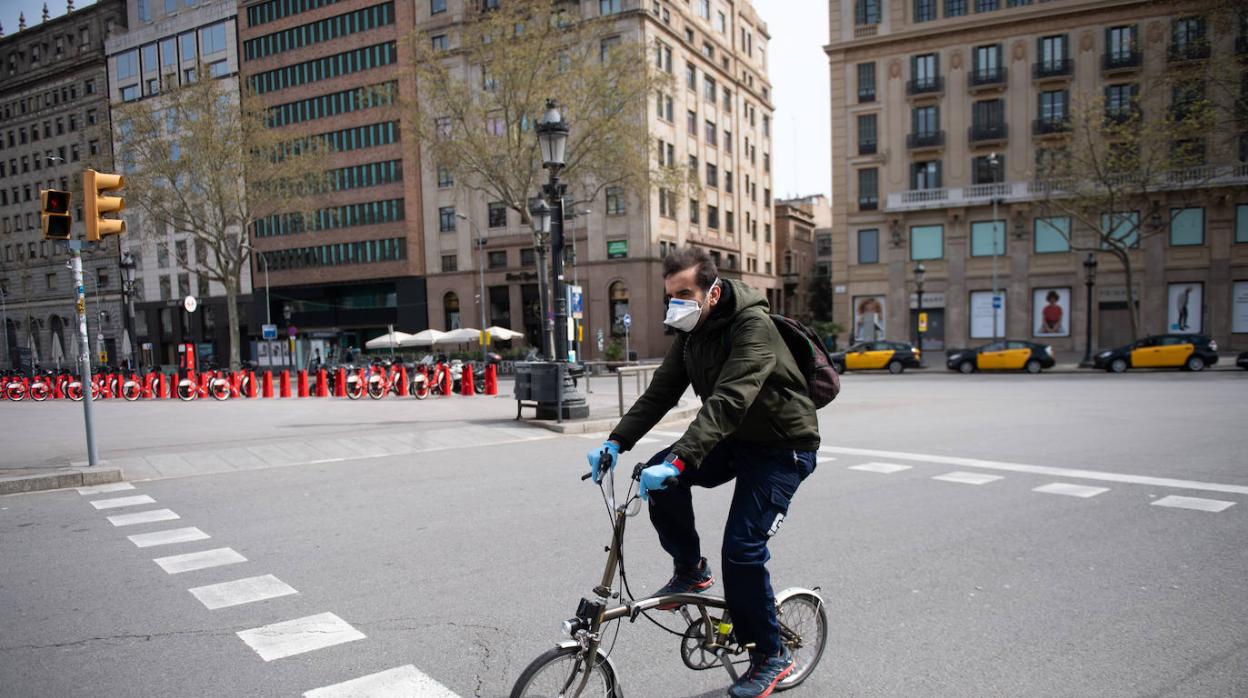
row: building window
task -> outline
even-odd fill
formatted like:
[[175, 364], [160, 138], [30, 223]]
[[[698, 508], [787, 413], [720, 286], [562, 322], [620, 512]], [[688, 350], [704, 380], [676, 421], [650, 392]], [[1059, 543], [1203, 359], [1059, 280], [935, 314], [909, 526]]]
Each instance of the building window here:
[[713, 188], [718, 188], [719, 184], [718, 171], [717, 165], [711, 163], [707, 163], [706, 168], [706, 186]]
[[715, 79], [709, 76], [705, 76], [703, 82], [704, 99], [712, 105], [713, 105], [718, 101], [717, 86]]
[[116, 72], [118, 80], [123, 80], [137, 76], [139, 71], [139, 53], [138, 49], [134, 49], [118, 54], [116, 58]]
[[696, 139], [697, 135], [697, 113], [694, 111], [687, 111], [687, 132], [690, 137]]
[[195, 35], [193, 31], [179, 35], [179, 40], [180, 54], [182, 62], [194, 62], [197, 58], [197, 53]]
[[1005, 221], [981, 221], [972, 223], [971, 230], [971, 257], [1000, 255], [1005, 253]]
[[923, 190], [938, 189], [942, 187], [942, 169], [940, 160], [912, 163], [910, 189], [915, 190]]
[[708, 146], [715, 147], [717, 146], [717, 131], [716, 124], [708, 119], [705, 123], [706, 142]]
[[453, 254], [441, 255], [441, 272], [454, 272], [458, 270], [457, 265], [457, 255]]
[[1204, 208], [1171, 208], [1170, 213], [1170, 246], [1195, 246], [1204, 244]]
[[1171, 56], [1178, 59], [1196, 58], [1209, 56], [1209, 47], [1206, 37], [1206, 26], [1204, 17], [1187, 17], [1174, 20], [1172, 27], [1172, 33], [1170, 49]]
[[[879, 235], [877, 229], [857, 230], [857, 238], [858, 264], [875, 264], [879, 262]], [[831, 241], [829, 237], [827, 255], [820, 251], [820, 256], [830, 256], [831, 252]]]
[[966, 0], [945, 0], [944, 7], [944, 16], [947, 18], [963, 16], [966, 14]]
[[912, 56], [911, 61], [912, 91], [930, 91], [939, 89], [940, 85], [939, 58], [934, 52], [920, 55]]
[[1004, 81], [1004, 74], [1002, 56], [1002, 45], [998, 44], [979, 46], [975, 48], [972, 80], [972, 84], [987, 84]]
[[1068, 107], [1069, 99], [1067, 90], [1042, 91], [1039, 96], [1039, 120], [1050, 124], [1065, 123], [1068, 119]]
[[912, 133], [915, 139], [931, 139], [936, 137], [940, 130], [939, 106], [927, 106], [915, 107], [912, 111]]
[[880, 23], [881, 13], [881, 5], [880, 0], [856, 0], [855, 5], [855, 24], [860, 26], [865, 25], [874, 25]]
[[1070, 252], [1070, 244], [1069, 239], [1072, 220], [1068, 217], [1051, 217], [1049, 218], [1035, 218], [1034, 223], [1034, 251], [1038, 254]]
[[606, 187], [606, 214], [610, 216], [621, 215], [626, 213], [625, 195], [623, 189], [619, 187]]
[[911, 261], [923, 260], [943, 259], [943, 225], [929, 225], [927, 226], [915, 226], [911, 228]]
[[999, 9], [999, 0], [976, 0], [975, 8], [977, 13], [993, 11]]
[[456, 216], [455, 209], [452, 205], [451, 207], [439, 207], [439, 228], [441, 232], [454, 232], [456, 229]]
[[697, 226], [700, 222], [700, 208], [698, 200], [690, 197], [689, 202], [689, 222]]
[[225, 23], [221, 22], [200, 30], [200, 46], [203, 56], [226, 50], [226, 40]]
[[454, 185], [454, 180], [450, 169], [445, 166], [437, 166], [437, 184], [438, 188], [448, 188]]
[[878, 210], [878, 169], [873, 168], [858, 169], [858, 202], [859, 210]]
[[1040, 38], [1038, 51], [1039, 61], [1038, 69], [1042, 75], [1064, 74], [1068, 55], [1068, 38], [1065, 34], [1042, 37]]
[[696, 72], [696, 68], [692, 62], [686, 62], [686, 85], [689, 90], [696, 91], [697, 87]]
[[931, 21], [936, 19], [936, 0], [913, 0], [913, 21], [917, 23]]
[[991, 156], [978, 156], [973, 158], [972, 165], [972, 184], [983, 184], [1000, 183], [1004, 181], [1004, 156], [997, 154], [995, 164]]
[[507, 227], [507, 210], [504, 202], [492, 202], [488, 204], [488, 227], [493, 228]]
[[508, 262], [506, 250], [493, 250], [488, 252], [488, 267], [491, 269], [497, 269], [506, 268]]
[[1129, 119], [1135, 110], [1138, 97], [1138, 84], [1127, 84], [1109, 85], [1105, 87], [1105, 101], [1106, 119], [1119, 122]]
[[446, 12], [447, 8], [447, 0], [430, 0], [430, 15], [437, 15]]
[[864, 103], [874, 102], [876, 98], [876, 67], [874, 62], [862, 63], [857, 65], [858, 91], [858, 103]]
[[706, 210], [707, 228], [717, 230], [719, 229], [719, 211], [718, 206], [708, 205]]
[[878, 118], [876, 114], [865, 114], [857, 116], [857, 129], [858, 155], [876, 154], [877, 150], [877, 124]]
[[443, 52], [447, 50], [449, 46], [448, 42], [448, 38], [446, 34], [442, 34], [431, 37], [431, 46], [433, 51], [438, 52]]
[[1124, 211], [1111, 214], [1101, 214], [1101, 228], [1103, 232], [1100, 235], [1102, 249], [1107, 249], [1111, 246], [1107, 239], [1116, 241], [1128, 248], [1138, 248], [1140, 235], [1139, 224], [1139, 211]]
[[1117, 26], [1106, 29], [1106, 53], [1109, 65], [1127, 65], [1134, 59], [1137, 47], [1136, 40], [1136, 25], [1127, 25], [1125, 26]]
[[1238, 204], [1236, 208], [1235, 233], [1235, 243], [1248, 243], [1248, 204]]
[[672, 48], [661, 41], [656, 43], [656, 67], [669, 74], [673, 73]]

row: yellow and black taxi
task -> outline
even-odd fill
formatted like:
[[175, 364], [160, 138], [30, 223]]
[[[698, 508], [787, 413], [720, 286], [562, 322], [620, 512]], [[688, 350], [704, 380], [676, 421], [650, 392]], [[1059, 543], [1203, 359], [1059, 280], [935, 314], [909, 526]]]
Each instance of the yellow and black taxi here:
[[920, 368], [920, 353], [910, 343], [886, 341], [870, 341], [855, 344], [843, 351], [830, 353], [830, 357], [834, 367], [838, 373], [843, 373], [847, 370], [886, 370], [894, 374], [902, 373], [906, 368]]
[[1217, 343], [1206, 336], [1190, 334], [1165, 334], [1150, 336], [1124, 346], [1098, 353], [1094, 359], [1094, 367], [1117, 373], [1123, 372], [1130, 368], [1178, 368], [1191, 371], [1199, 371], [1218, 362]]
[[947, 351], [947, 368], [964, 373], [971, 373], [975, 371], [1022, 370], [1031, 373], [1038, 373], [1043, 369], [1052, 368], [1055, 364], [1054, 354], [1051, 346], [1020, 340], [1002, 340], [976, 348]]

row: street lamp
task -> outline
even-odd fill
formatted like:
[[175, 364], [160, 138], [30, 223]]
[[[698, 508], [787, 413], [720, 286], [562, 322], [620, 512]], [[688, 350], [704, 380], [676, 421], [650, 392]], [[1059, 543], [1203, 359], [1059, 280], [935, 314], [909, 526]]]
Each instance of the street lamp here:
[[[995, 342], [998, 336], [999, 294], [997, 263], [998, 251], [997, 237], [998, 213], [999, 198], [994, 188], [992, 203], [993, 208], [992, 223], [992, 280], [993, 290], [992, 305], [993, 311], [992, 320], [993, 324], [992, 337]], [[996, 153], [991, 152], [988, 161], [992, 167], [994, 184], [1001, 180], [999, 167], [1001, 161]]]
[[1093, 326], [1093, 289], [1095, 284], [1098, 262], [1094, 253], [1089, 252], [1083, 264], [1085, 271], [1085, 281], [1087, 297], [1086, 322], [1085, 354], [1080, 366], [1086, 368], [1090, 368], [1094, 365], [1093, 358], [1093, 342], [1092, 338]]
[[543, 167], [552, 171], [552, 177], [557, 177], [558, 172], [566, 165], [566, 149], [570, 128], [558, 110], [556, 102], [552, 99], [548, 99], [546, 104], [547, 110], [536, 127], [537, 135], [543, 159]]
[[917, 309], [919, 317], [919, 325], [916, 333], [920, 367], [922, 367], [923, 358], [923, 340], [925, 332], [923, 325], [923, 297], [926, 268], [921, 261], [916, 264], [914, 272], [917, 300]]
[[550, 207], [542, 197], [533, 197], [529, 202], [529, 210], [534, 237], [534, 245], [538, 260], [539, 306], [541, 317], [541, 347], [543, 356], [550, 357], [553, 343], [550, 337], [550, 327], [547, 310], [548, 291], [545, 273], [546, 246], [549, 239], [551, 227], [551, 214]]
[[130, 339], [130, 361], [133, 368], [138, 366], [136, 350], [137, 338], [135, 334], [135, 327], [133, 309], [133, 299], [134, 275], [138, 265], [134, 255], [128, 250], [121, 253], [119, 260], [119, 266], [122, 276], [122, 300], [124, 328]]
[[486, 323], [484, 271], [483, 257], [485, 245], [485, 241], [474, 221], [464, 214], [456, 213], [456, 217], [467, 222], [475, 234], [475, 243], [478, 253], [477, 263], [479, 275], [479, 300], [481, 324], [480, 346], [483, 362], [487, 361], [485, 337], [486, 333]]

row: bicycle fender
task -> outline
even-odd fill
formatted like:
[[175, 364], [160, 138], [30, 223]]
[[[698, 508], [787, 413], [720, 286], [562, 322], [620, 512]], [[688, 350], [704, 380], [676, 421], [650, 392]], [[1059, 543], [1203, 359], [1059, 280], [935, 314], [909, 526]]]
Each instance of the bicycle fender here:
[[809, 594], [814, 596], [819, 599], [820, 605], [826, 606], [826, 602], [819, 593], [818, 588], [810, 589], [799, 587], [789, 587], [775, 594], [775, 602], [777, 606], [790, 597], [800, 594]]
[[[608, 656], [604, 654], [600, 647], [597, 652], [598, 656], [607, 663], [612, 675], [616, 678], [616, 684], [613, 698], [624, 698], [624, 694], [620, 685], [620, 674], [613, 660]], [[557, 643], [556, 646], [561, 649], [572, 648], [577, 648], [581, 645], [575, 640], [567, 640]]]

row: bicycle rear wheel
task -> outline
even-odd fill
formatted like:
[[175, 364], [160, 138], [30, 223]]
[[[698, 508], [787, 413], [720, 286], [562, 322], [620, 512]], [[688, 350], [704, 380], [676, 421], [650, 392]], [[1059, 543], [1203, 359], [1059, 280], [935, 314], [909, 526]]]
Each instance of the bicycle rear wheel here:
[[827, 644], [827, 613], [822, 599], [815, 592], [797, 591], [791, 594], [782, 596], [777, 605], [777, 617], [781, 625], [782, 640], [792, 652], [795, 663], [793, 672], [776, 686], [777, 691], [794, 688], [808, 678], [820, 661]]
[[[577, 688], [583, 679], [584, 663], [579, 655], [581, 650], [578, 646], [552, 648], [538, 657], [526, 667], [513, 687], [510, 698], [575, 698]], [[622, 694], [619, 690], [615, 674], [611, 666], [599, 652], [600, 659], [594, 665], [584, 690], [579, 694], [579, 698], [619, 698]]]

